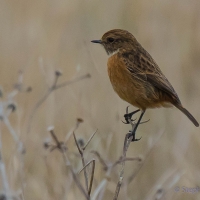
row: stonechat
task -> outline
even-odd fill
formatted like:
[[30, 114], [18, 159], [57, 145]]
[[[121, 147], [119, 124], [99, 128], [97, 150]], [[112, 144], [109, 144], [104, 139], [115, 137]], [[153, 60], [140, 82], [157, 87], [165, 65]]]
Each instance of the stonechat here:
[[179, 98], [176, 92], [170, 83], [161, 71], [159, 67], [148, 52], [145, 50], [132, 34], [125, 30], [118, 29], [114, 29], [107, 32], [102, 36], [101, 40], [93, 40], [90, 42], [102, 44], [105, 49], [109, 57], [107, 64], [108, 68], [108, 74], [113, 88], [118, 95], [124, 100], [141, 110], [141, 114], [137, 124], [136, 124], [135, 128], [135, 132], [147, 108], [168, 107], [174, 106], [184, 113], [193, 123], [197, 128], [199, 124], [195, 118], [190, 114], [190, 112], [183, 107]]

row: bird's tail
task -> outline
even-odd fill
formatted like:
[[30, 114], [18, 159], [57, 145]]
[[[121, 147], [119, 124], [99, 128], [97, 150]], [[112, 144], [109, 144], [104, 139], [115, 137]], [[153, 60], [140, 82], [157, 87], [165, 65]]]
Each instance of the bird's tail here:
[[181, 105], [175, 105], [178, 109], [184, 113], [193, 123], [196, 127], [199, 127], [199, 123], [197, 121], [188, 110], [187, 110]]

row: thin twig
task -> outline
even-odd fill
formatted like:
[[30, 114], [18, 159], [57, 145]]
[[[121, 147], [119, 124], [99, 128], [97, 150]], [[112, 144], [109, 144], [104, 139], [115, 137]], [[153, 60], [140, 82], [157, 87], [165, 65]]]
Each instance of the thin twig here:
[[85, 166], [85, 160], [83, 154], [83, 150], [80, 148], [78, 143], [74, 132], [73, 133], [74, 139], [79, 152], [81, 156], [82, 164], [84, 168], [84, 172], [85, 182], [87, 192], [88, 190], [88, 177], [86, 169], [84, 166]]
[[88, 166], [92, 163], [92, 169], [90, 181], [88, 192], [88, 194], [90, 197], [93, 182], [94, 176], [95, 164], [95, 160], [94, 159], [90, 161], [77, 173], [79, 174]]
[[80, 148], [77, 140], [74, 132], [73, 133], [74, 139], [77, 147], [80, 154], [81, 156], [83, 154], [83, 150]]
[[83, 119], [79, 118], [76, 119], [76, 124], [75, 125], [67, 134], [64, 141], [66, 144], [67, 142], [71, 137], [71, 136], [73, 133], [74, 132], [78, 129], [79, 125], [83, 122]]
[[20, 141], [18, 136], [15, 131], [12, 127], [9, 120], [6, 116], [4, 116], [3, 121], [9, 130], [9, 131], [11, 134], [14, 140], [18, 145]]
[[97, 132], [98, 128], [91, 136], [85, 145], [82, 149], [85, 150], [88, 145], [94, 136]]
[[94, 159], [90, 162], [92, 162], [92, 169], [90, 181], [88, 193], [89, 197], [90, 196], [92, 188], [94, 176], [95, 166], [95, 160]]
[[64, 149], [62, 147], [62, 152], [64, 160], [66, 163], [66, 164], [70, 170], [70, 171], [72, 174], [74, 181], [80, 190], [84, 195], [87, 200], [88, 200], [90, 199], [87, 193], [77, 177], [77, 175], [75, 174], [71, 165], [71, 163], [68, 158]]
[[66, 86], [76, 82], [82, 80], [86, 78], [90, 78], [91, 76], [89, 73], [88, 74], [80, 76], [81, 77], [77, 77], [72, 80], [64, 82], [55, 86], [55, 89], [58, 89]]
[[89, 164], [90, 166], [90, 164], [94, 159], [90, 161], [80, 170], [79, 170], [78, 174], [80, 174]]
[[[121, 161], [121, 168], [118, 182], [116, 187], [115, 194], [113, 200], [117, 200], [121, 186], [123, 181], [124, 175], [125, 163], [125, 159], [122, 163]], [[123, 160], [126, 156], [127, 151], [131, 141], [133, 137], [132, 135], [129, 139], [128, 135], [129, 137], [129, 134], [126, 134], [124, 142], [123, 153], [122, 159], [123, 157]]]
[[69, 169], [72, 175], [73, 179], [77, 186], [83, 194], [87, 200], [91, 199], [89, 197], [89, 196], [80, 182], [77, 176], [74, 172], [72, 167], [71, 164], [70, 160], [68, 158], [67, 153], [66, 155], [67, 148], [65, 147], [63, 142], [59, 142], [58, 138], [57, 137], [54, 132], [53, 128], [49, 129], [50, 132], [53, 140], [54, 140], [57, 146], [61, 151], [63, 156], [64, 161], [66, 164], [66, 165]]
[[2, 180], [2, 182], [3, 190], [5, 194], [5, 198], [9, 200], [12, 200], [11, 195], [10, 189], [7, 176], [6, 172], [6, 168], [4, 162], [3, 163], [2, 153], [2, 149], [1, 134], [1, 127], [0, 129], [0, 169]]
[[58, 140], [58, 139], [55, 134], [53, 129], [48, 131], [50, 132], [50, 133], [53, 139], [56, 144], [56, 146], [55, 147], [61, 150], [62, 149], [62, 145], [63, 143], [59, 141]]
[[108, 182], [108, 179], [106, 178], [104, 178], [100, 183], [93, 193], [91, 200], [96, 200], [98, 195], [99, 195], [99, 194], [106, 186]]
[[104, 170], [107, 170], [108, 168], [108, 166], [104, 159], [103, 159], [99, 153], [99, 152], [93, 150], [92, 152], [91, 150], [91, 153], [95, 154], [98, 158], [100, 162], [103, 166]]
[[[79, 145], [74, 132], [73, 133], [74, 139], [79, 152], [81, 156], [82, 162], [83, 167], [81, 171], [84, 170], [84, 174], [85, 180], [86, 188], [88, 192], [89, 197], [90, 195], [92, 186], [91, 183], [92, 183], [90, 179], [90, 186], [88, 186], [88, 175], [86, 167], [88, 166], [86, 165], [89, 165], [90, 161], [88, 164], [86, 164], [85, 163], [84, 155], [84, 151], [96, 133], [98, 131], [96, 130], [91, 136], [86, 143], [86, 144], [82, 149]], [[91, 177], [93, 177], [93, 173], [94, 173], [93, 171]], [[93, 182], [93, 179], [92, 180]]]
[[[127, 133], [124, 140], [123, 153], [121, 158], [123, 161], [121, 162], [121, 166], [119, 178], [116, 188], [113, 200], [117, 200], [119, 194], [120, 188], [121, 188], [124, 176], [125, 164], [126, 158], [126, 154], [130, 144], [133, 138], [133, 135], [129, 136], [131, 135], [128, 133]], [[128, 122], [130, 123], [132, 127], [132, 131], [134, 130], [135, 126], [135, 125], [130, 118], [128, 118]], [[126, 112], [128, 115], [128, 108], [127, 106]]]
[[114, 163], [113, 166], [113, 167], [117, 165], [118, 164], [123, 163], [121, 162], [132, 161], [139, 161], [139, 163], [142, 159], [140, 157], [137, 157], [133, 158], [121, 158]]

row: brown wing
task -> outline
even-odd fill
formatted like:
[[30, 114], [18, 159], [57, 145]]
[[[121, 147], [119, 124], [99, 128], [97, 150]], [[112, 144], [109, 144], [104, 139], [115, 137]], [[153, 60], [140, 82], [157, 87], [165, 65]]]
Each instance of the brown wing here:
[[163, 74], [156, 63], [152, 58], [149, 53], [140, 46], [140, 48], [135, 51], [126, 51], [122, 53], [123, 58], [127, 68], [131, 75], [138, 79], [142, 81], [148, 82], [158, 89], [164, 92], [173, 97], [173, 98], [177, 103], [181, 103], [174, 89], [167, 79]]

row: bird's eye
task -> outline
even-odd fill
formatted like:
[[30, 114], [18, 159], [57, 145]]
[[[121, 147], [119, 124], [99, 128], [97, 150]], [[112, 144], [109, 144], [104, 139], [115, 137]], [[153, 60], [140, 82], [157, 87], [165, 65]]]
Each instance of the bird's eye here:
[[111, 43], [114, 42], [114, 38], [109, 37], [107, 40], [107, 41]]

